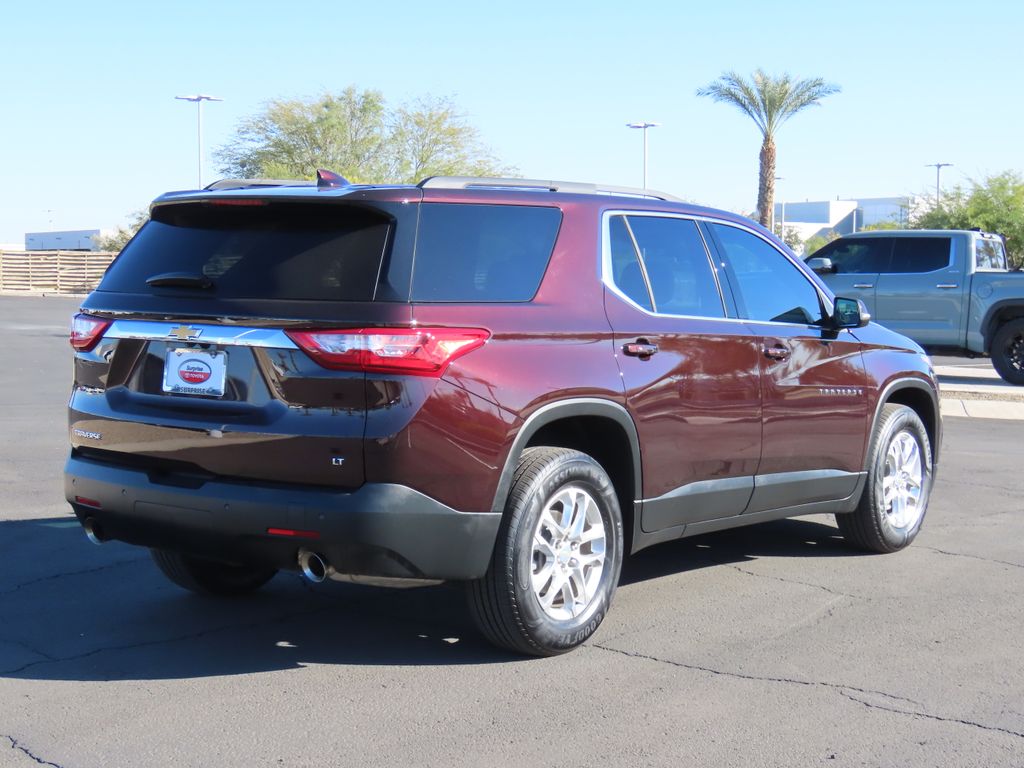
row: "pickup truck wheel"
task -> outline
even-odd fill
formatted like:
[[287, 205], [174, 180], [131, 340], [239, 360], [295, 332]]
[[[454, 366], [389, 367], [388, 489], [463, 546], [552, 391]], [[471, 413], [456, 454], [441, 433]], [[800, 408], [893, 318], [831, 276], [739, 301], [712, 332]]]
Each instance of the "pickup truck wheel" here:
[[925, 516], [933, 478], [932, 456], [927, 431], [917, 414], [907, 406], [889, 403], [883, 407], [872, 437], [869, 458], [867, 482], [857, 508], [853, 513], [835, 515], [843, 537], [856, 546], [872, 552], [885, 553], [897, 551], [909, 545], [919, 532]]
[[198, 558], [167, 550], [151, 549], [151, 556], [158, 567], [169, 580], [183, 588], [199, 594], [222, 596], [236, 596], [249, 593], [261, 587], [276, 574], [276, 569], [226, 563]]
[[605, 617], [618, 581], [623, 551], [623, 529], [619, 505], [612, 482], [601, 466], [587, 454], [563, 448], [538, 447], [526, 449], [515, 471], [495, 549], [486, 576], [467, 585], [470, 610], [479, 629], [495, 645], [528, 655], [549, 656], [567, 652], [586, 641]]
[[998, 328], [993, 338], [990, 351], [991, 358], [994, 368], [1003, 379], [1009, 383], [1019, 386], [1024, 386], [1024, 318], [1018, 318], [1007, 322]]

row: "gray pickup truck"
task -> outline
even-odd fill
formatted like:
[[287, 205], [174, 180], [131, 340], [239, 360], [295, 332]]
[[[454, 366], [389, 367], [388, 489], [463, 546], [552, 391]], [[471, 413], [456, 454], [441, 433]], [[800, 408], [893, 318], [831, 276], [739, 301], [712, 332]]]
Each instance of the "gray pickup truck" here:
[[856, 233], [837, 239], [807, 257], [807, 263], [837, 295], [863, 299], [874, 320], [913, 339], [929, 350], [953, 350], [969, 354], [988, 354], [999, 376], [1014, 385], [1024, 385], [1024, 272], [1009, 269], [1002, 237], [981, 231], [936, 230], [893, 230]]

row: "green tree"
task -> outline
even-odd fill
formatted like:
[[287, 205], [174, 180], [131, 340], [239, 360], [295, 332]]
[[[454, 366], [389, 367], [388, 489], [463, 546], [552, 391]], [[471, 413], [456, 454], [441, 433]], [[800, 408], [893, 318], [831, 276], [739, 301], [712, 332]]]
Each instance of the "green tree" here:
[[1024, 265], [1024, 179], [1017, 171], [1007, 171], [988, 177], [979, 182], [972, 180], [969, 192], [958, 186], [944, 195], [940, 204], [911, 218], [914, 228], [929, 229], [964, 229], [979, 228], [985, 231], [1003, 234], [1006, 238], [1007, 252], [1012, 264], [1017, 267]]
[[429, 176], [444, 175], [500, 176], [512, 173], [512, 169], [501, 167], [488, 148], [482, 144], [477, 129], [470, 125], [449, 99], [422, 99], [398, 109], [394, 114], [389, 144], [396, 162], [389, 180], [413, 182]]
[[775, 224], [774, 234], [780, 238], [787, 246], [796, 252], [803, 245], [803, 241], [800, 237], [796, 227], [787, 226], [783, 227], [780, 222]]
[[120, 226], [111, 234], [94, 236], [93, 241], [98, 249], [102, 251], [120, 252], [127, 243], [149, 218], [148, 211], [144, 210], [139, 210], [130, 214], [130, 220], [126, 227]]
[[890, 218], [889, 220], [881, 221], [861, 227], [860, 231], [881, 231], [896, 230], [905, 228], [897, 221]]
[[805, 240], [803, 246], [804, 246], [803, 255], [805, 258], [811, 255], [829, 243], [839, 238], [838, 233], [833, 230], [828, 230], [824, 235], [820, 234], [813, 235]]
[[277, 100], [267, 103], [259, 114], [241, 120], [229, 142], [214, 153], [221, 171], [230, 176], [249, 178], [313, 178], [318, 167], [330, 169], [357, 183], [408, 183], [429, 175], [500, 175], [510, 170], [499, 166], [473, 127], [449, 99], [426, 98], [392, 109], [378, 90], [358, 90], [351, 86], [338, 93], [325, 93], [312, 100]]
[[815, 234], [808, 238], [804, 243], [803, 255], [805, 258], [811, 255], [828, 243], [825, 237]]
[[776, 162], [775, 138], [781, 124], [807, 107], [820, 104], [821, 99], [840, 90], [837, 85], [827, 83], [821, 78], [794, 80], [788, 73], [774, 78], [758, 68], [748, 80], [733, 71], [724, 73], [715, 81], [697, 91], [697, 95], [709, 97], [715, 101], [732, 105], [751, 118], [761, 131], [763, 139], [760, 154], [760, 165], [757, 204], [758, 218], [762, 226], [770, 226], [773, 205]]

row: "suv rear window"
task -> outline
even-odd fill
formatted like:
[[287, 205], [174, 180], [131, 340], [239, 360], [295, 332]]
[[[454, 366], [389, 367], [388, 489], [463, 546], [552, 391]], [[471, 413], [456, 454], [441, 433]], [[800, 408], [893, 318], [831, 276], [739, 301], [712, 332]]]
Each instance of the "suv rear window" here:
[[354, 206], [277, 203], [246, 205], [215, 205], [207, 202], [157, 206], [149, 220], [111, 266], [99, 286], [100, 291], [124, 293], [149, 293], [155, 290], [147, 285], [147, 279], [163, 273], [182, 272], [210, 278], [212, 289], [184, 288], [188, 291], [209, 291], [218, 298], [249, 298], [297, 300], [372, 301], [392, 222], [383, 214]]
[[426, 203], [421, 206], [412, 285], [412, 300], [422, 302], [521, 302], [531, 300], [537, 290], [550, 258], [561, 220], [561, 212], [558, 208], [526, 206]]

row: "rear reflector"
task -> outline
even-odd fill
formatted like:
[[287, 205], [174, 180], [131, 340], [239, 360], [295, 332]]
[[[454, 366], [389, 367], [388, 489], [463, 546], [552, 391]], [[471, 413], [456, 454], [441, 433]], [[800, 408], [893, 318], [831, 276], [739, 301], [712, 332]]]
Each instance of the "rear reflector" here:
[[75, 495], [75, 501], [81, 505], [99, 509], [102, 508], [101, 504], [99, 501], [89, 498], [81, 496]]
[[490, 334], [487, 330], [472, 328], [386, 328], [330, 330], [285, 331], [317, 364], [329, 369], [371, 371], [439, 377], [453, 360], [484, 345]]
[[301, 530], [280, 528], [267, 528], [267, 534], [275, 536], [294, 537], [312, 539], [316, 539], [320, 538], [320, 533], [316, 531]]
[[77, 351], [89, 351], [97, 344], [106, 329], [112, 321], [79, 313], [73, 317], [71, 325], [70, 343]]

